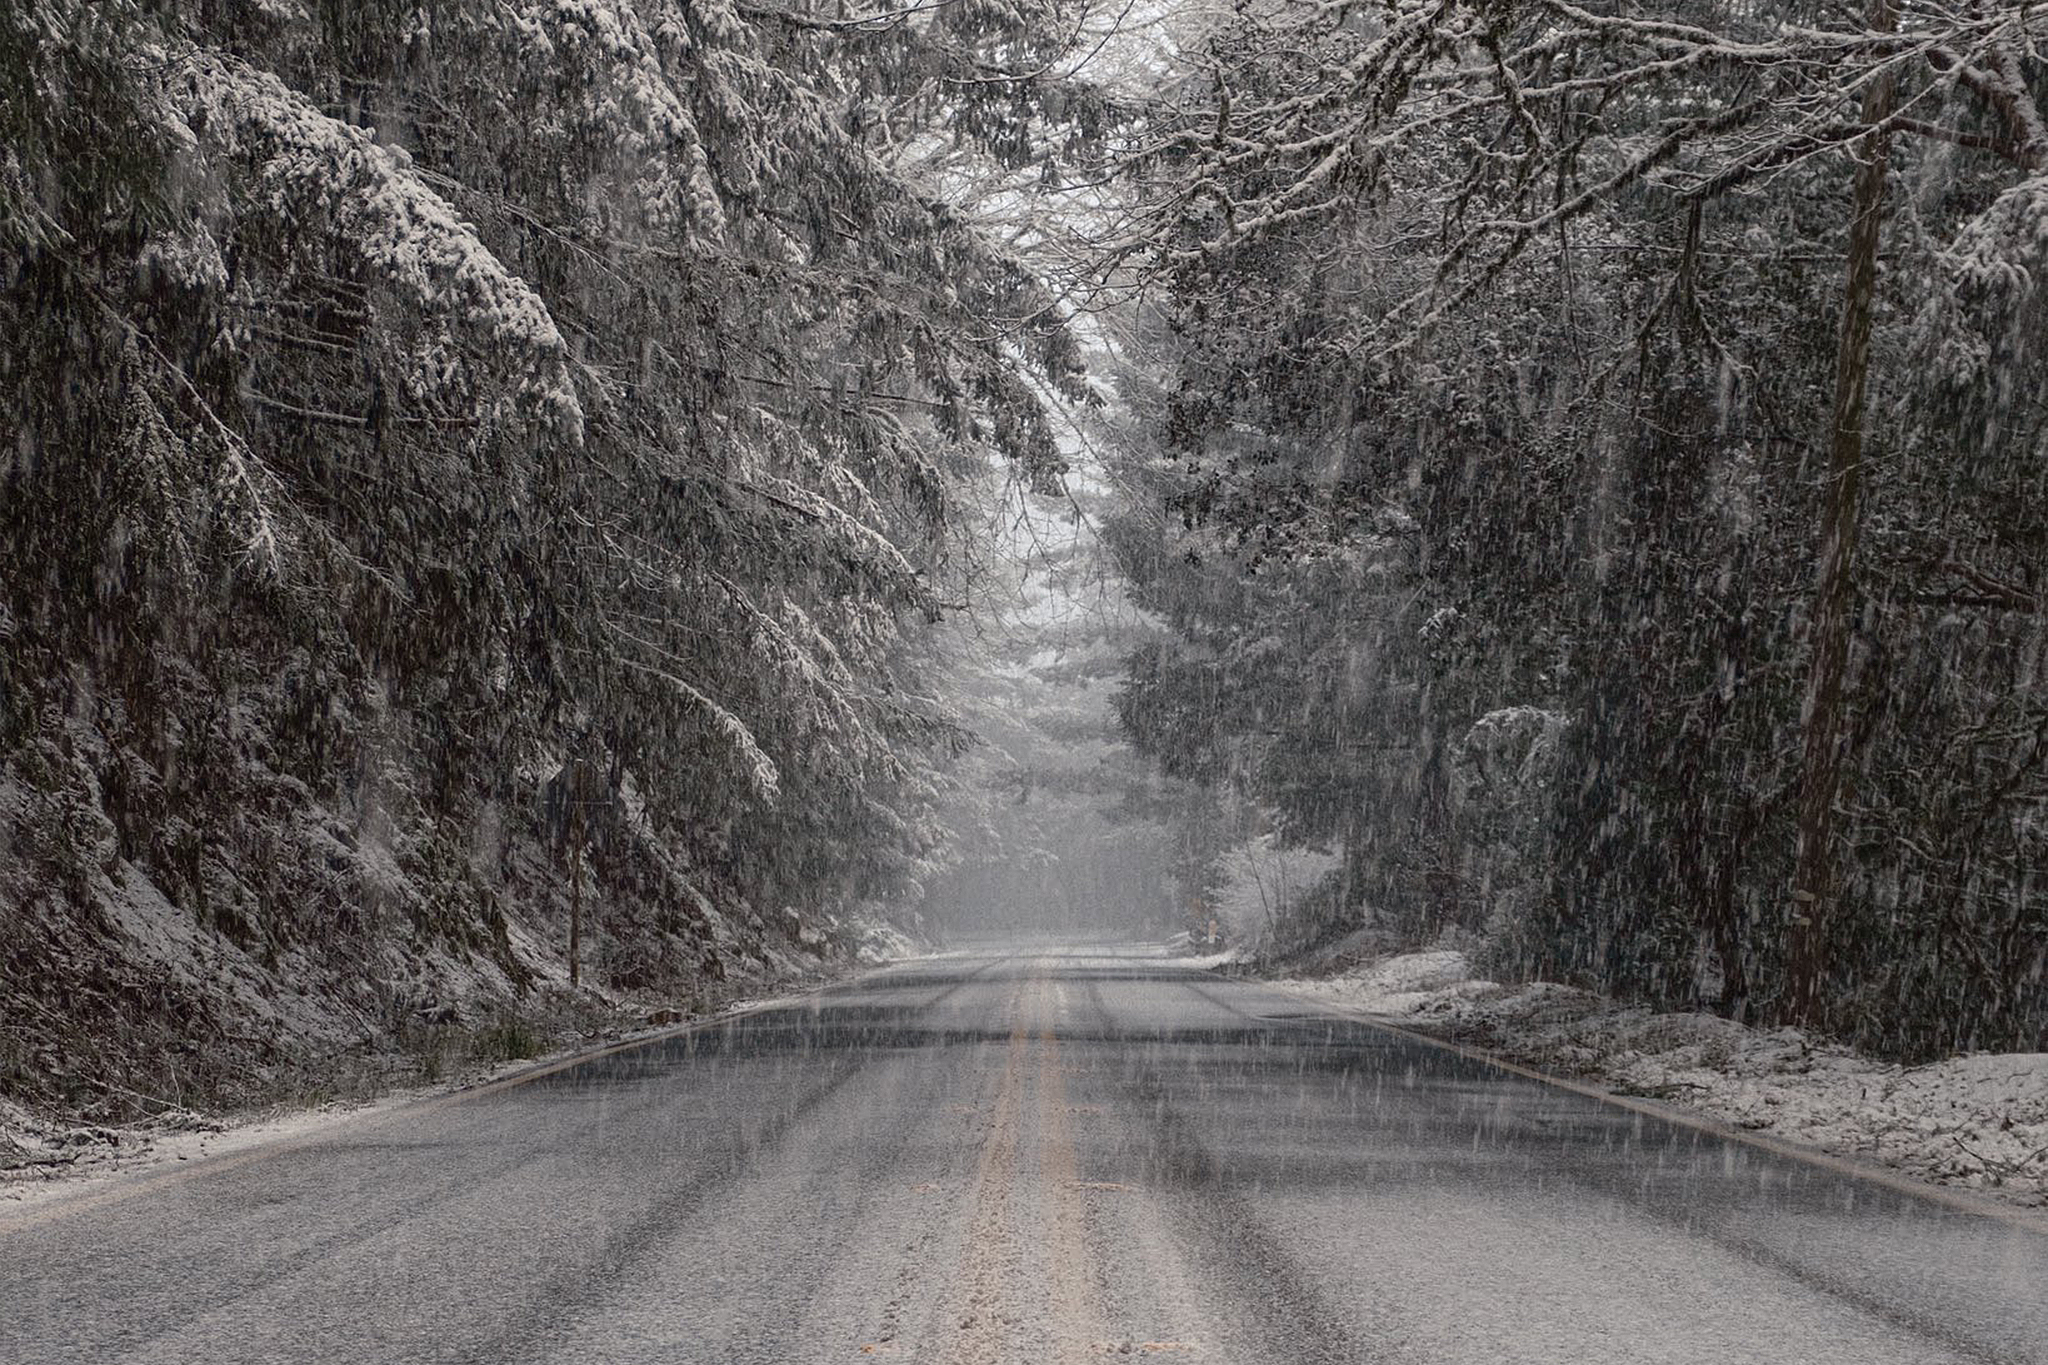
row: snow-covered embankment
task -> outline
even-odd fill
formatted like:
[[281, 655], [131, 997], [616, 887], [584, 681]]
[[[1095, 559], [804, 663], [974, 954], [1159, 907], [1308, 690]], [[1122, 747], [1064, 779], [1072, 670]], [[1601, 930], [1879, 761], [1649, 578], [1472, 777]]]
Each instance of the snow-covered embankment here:
[[2024, 1207], [2048, 1207], [2048, 1053], [1975, 1054], [1909, 1067], [1871, 1059], [1789, 1028], [1756, 1029], [1706, 1013], [1657, 1013], [1552, 982], [1505, 986], [1475, 976], [1463, 951], [1445, 948], [1390, 956], [1333, 977], [1279, 982], [1292, 990], [1474, 1046], [1547, 1071], [1592, 1081], [1618, 1093], [1664, 1100], [1737, 1127], [1884, 1164], [1930, 1182], [1972, 1188]]

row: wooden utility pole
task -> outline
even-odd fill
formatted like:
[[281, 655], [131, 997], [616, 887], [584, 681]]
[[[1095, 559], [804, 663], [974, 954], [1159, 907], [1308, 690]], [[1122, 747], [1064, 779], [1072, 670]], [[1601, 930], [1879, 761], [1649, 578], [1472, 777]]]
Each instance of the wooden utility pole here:
[[[1828, 1023], [1827, 989], [1841, 873], [1835, 854], [1837, 811], [1848, 765], [1847, 676], [1852, 641], [1867, 385], [1889, 147], [1887, 134], [1871, 131], [1856, 143], [1858, 166], [1854, 182], [1826, 486], [1823, 495], [1818, 581], [1809, 631], [1810, 663], [1801, 721], [1802, 755], [1784, 1016], [1792, 1022], [1816, 1026]], [[1888, 66], [1865, 89], [1861, 111], [1862, 124], [1873, 127], [1891, 115], [1897, 80]], [[1893, 0], [1871, 0], [1868, 23], [1873, 32], [1888, 33], [1897, 27]]]

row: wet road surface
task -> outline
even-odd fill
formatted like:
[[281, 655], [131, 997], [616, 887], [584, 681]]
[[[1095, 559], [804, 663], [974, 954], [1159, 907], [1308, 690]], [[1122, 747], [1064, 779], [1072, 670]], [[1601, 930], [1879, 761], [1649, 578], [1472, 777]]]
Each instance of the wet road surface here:
[[0, 1362], [490, 1362], [682, 1362], [735, 1365], [891, 1360], [949, 1365], [1094, 1361], [1116, 1356], [1266, 1365], [1294, 1362], [2048, 1362], [2048, 1235], [1521, 1078], [1275, 991], [1179, 968], [1150, 949], [1094, 946], [964, 952], [902, 964], [833, 991], [478, 1095], [403, 1107], [338, 1124], [310, 1141], [133, 1177], [65, 1203], [0, 1216]]

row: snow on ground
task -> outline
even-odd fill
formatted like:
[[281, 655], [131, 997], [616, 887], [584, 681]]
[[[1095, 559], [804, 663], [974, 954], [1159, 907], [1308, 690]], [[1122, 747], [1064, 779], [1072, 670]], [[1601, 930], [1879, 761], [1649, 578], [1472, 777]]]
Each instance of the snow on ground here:
[[228, 1155], [260, 1146], [309, 1142], [359, 1118], [431, 1098], [453, 1094], [530, 1072], [552, 1069], [583, 1056], [683, 1031], [717, 1020], [789, 1004], [794, 996], [736, 998], [712, 1012], [680, 1024], [644, 1025], [531, 1058], [472, 1063], [442, 1082], [389, 1089], [370, 1098], [334, 1101], [308, 1108], [281, 1107], [220, 1118], [185, 1109], [169, 1110], [140, 1125], [112, 1126], [52, 1121], [0, 1096], [0, 1210], [12, 1210], [71, 1197], [83, 1186], [118, 1176], [200, 1158]]
[[929, 946], [889, 920], [878, 915], [861, 913], [849, 916], [839, 928], [843, 937], [852, 944], [853, 961], [863, 965], [876, 966], [917, 956], [929, 950]]
[[1973, 1188], [2025, 1207], [2048, 1207], [2048, 1053], [1969, 1055], [1911, 1068], [1864, 1057], [1836, 1044], [1817, 1043], [1795, 1028], [1756, 1029], [1707, 1013], [1655, 1013], [1552, 982], [1506, 987], [1474, 976], [1462, 951], [1442, 948], [1382, 958], [1332, 978], [1279, 981], [1293, 991], [1487, 1049], [1516, 1061], [1598, 1082], [1614, 1092], [1669, 1102], [1733, 1126], [1876, 1162], [1932, 1182]]
[[1248, 952], [1242, 940], [1229, 942], [1218, 949], [1214, 941], [1189, 932], [1181, 932], [1173, 935], [1162, 944], [1161, 951], [1178, 966], [1198, 970], [1211, 971], [1248, 960]]
[[1392, 956], [1335, 978], [1287, 982], [1292, 988], [1375, 1014], [1410, 1015], [1451, 1002], [1500, 993], [1496, 983], [1473, 979], [1462, 951], [1440, 949]]

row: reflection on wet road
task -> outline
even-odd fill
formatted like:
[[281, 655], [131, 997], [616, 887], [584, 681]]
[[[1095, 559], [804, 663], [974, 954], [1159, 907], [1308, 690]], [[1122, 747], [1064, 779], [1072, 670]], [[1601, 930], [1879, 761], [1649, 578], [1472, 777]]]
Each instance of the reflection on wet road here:
[[586, 1062], [507, 1089], [364, 1116], [312, 1142], [145, 1176], [0, 1226], [0, 1361], [593, 1362], [1076, 1362], [1129, 1353], [1196, 1362], [2048, 1362], [2048, 1235], [1543, 1085], [1253, 985], [1220, 981], [1138, 948], [1091, 946], [961, 952], [903, 964], [806, 1001]]

